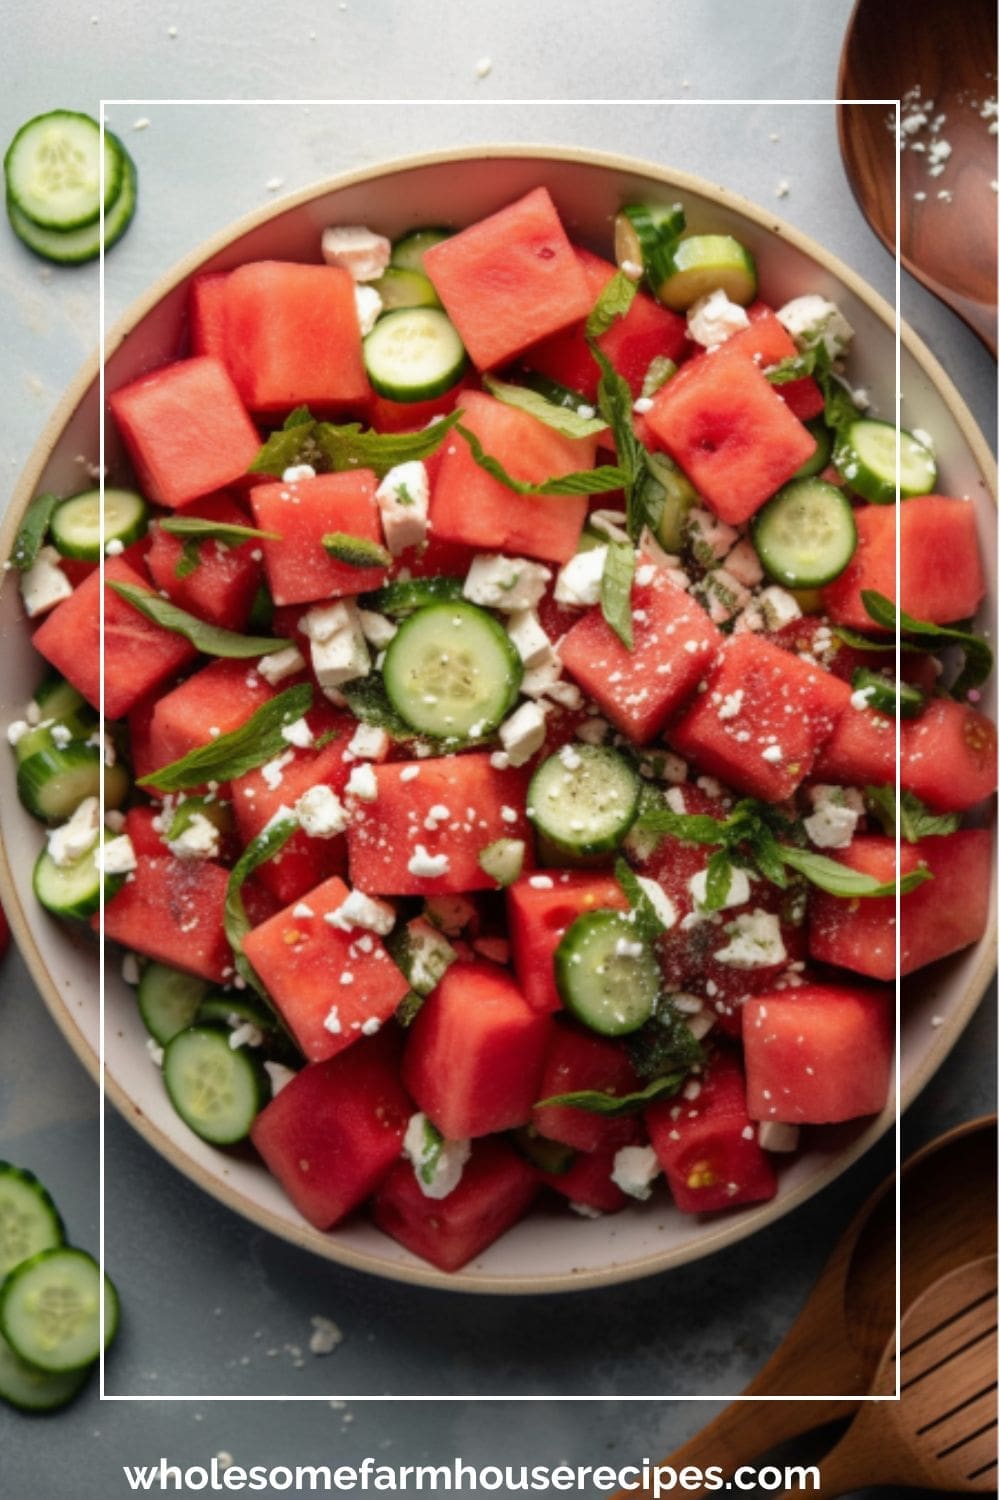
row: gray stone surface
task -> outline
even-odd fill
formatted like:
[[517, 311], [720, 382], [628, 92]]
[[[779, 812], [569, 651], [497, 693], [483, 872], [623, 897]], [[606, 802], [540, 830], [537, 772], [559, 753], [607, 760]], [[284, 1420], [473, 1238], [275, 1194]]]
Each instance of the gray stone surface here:
[[[108, 262], [109, 318], [204, 236], [267, 198], [272, 177], [289, 190], [344, 168], [448, 143], [531, 140], [602, 146], [675, 165], [738, 189], [818, 237], [891, 297], [892, 263], [861, 220], [842, 175], [830, 105], [695, 103], [712, 98], [827, 98], [849, 4], [773, 0], [765, 7], [722, 0], [635, 0], [620, 14], [579, 0], [333, 4], [179, 0], [150, 7], [113, 0], [43, 0], [5, 15], [5, 55], [13, 60], [0, 101], [0, 138], [37, 111], [59, 104], [94, 110], [99, 97], [134, 99], [109, 111], [140, 165], [143, 205], [133, 230]], [[557, 1401], [555, 1396], [719, 1394], [740, 1388], [783, 1334], [843, 1222], [891, 1161], [889, 1142], [783, 1224], [698, 1266], [616, 1290], [556, 1299], [491, 1302], [394, 1287], [313, 1260], [250, 1227], [196, 1191], [111, 1113], [106, 1120], [109, 1262], [123, 1290], [127, 1320], [113, 1363], [113, 1388], [140, 1394], [435, 1395], [540, 1396], [543, 1402], [273, 1404], [98, 1403], [94, 1392], [52, 1422], [24, 1421], [0, 1410], [0, 1490], [8, 1500], [92, 1500], [126, 1493], [119, 1465], [169, 1456], [183, 1465], [228, 1449], [240, 1463], [355, 1460], [367, 1452], [394, 1461], [618, 1461], [665, 1452], [712, 1415], [710, 1402]], [[55, 1193], [78, 1243], [97, 1246], [97, 1095], [47, 1016], [16, 954], [4, 963], [0, 996], [0, 1153], [35, 1169]], [[69, 376], [96, 341], [96, 269], [47, 274], [4, 233], [0, 245], [4, 333], [0, 460], [13, 480]], [[993, 1004], [983, 1007], [953, 1055], [905, 1121], [908, 1147], [992, 1105]], [[996, 371], [972, 336], [920, 288], [904, 283], [903, 312], [938, 352], [991, 437]], [[330, 1358], [296, 1357], [318, 1312], [339, 1322], [345, 1341]], [[355, 103], [171, 106], [152, 98], [330, 97]], [[492, 72], [477, 82], [478, 59], [492, 58]]]

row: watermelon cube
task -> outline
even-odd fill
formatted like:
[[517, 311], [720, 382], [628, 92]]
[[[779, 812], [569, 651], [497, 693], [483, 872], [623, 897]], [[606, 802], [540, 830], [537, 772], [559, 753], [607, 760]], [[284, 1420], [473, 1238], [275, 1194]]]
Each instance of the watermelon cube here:
[[457, 1186], [443, 1199], [431, 1199], [422, 1192], [411, 1162], [397, 1162], [373, 1200], [372, 1211], [376, 1225], [416, 1255], [447, 1272], [456, 1271], [475, 1258], [526, 1214], [541, 1186], [536, 1170], [501, 1141], [477, 1140]]
[[774, 1197], [778, 1187], [772, 1163], [758, 1143], [747, 1108], [746, 1085], [740, 1065], [730, 1053], [716, 1053], [703, 1078], [687, 1085], [681, 1098], [659, 1102], [645, 1111], [645, 1123], [678, 1208], [685, 1213], [712, 1212]]
[[657, 439], [690, 478], [708, 506], [730, 525], [746, 521], [815, 451], [815, 439], [790, 411], [750, 356], [709, 354], [689, 364], [660, 390], [646, 419]]
[[555, 1012], [563, 1007], [555, 981], [554, 954], [566, 930], [581, 914], [601, 908], [625, 910], [629, 907], [619, 883], [609, 876], [578, 871], [551, 870], [551, 888], [537, 888], [527, 876], [509, 886], [507, 893], [507, 917], [512, 946], [512, 962], [525, 998], [539, 1012]]
[[274, 695], [274, 689], [256, 672], [253, 664], [242, 660], [219, 659], [199, 670], [157, 702], [149, 726], [148, 754], [155, 768], [161, 768], [242, 725], [251, 715]]
[[669, 731], [670, 742], [680, 753], [736, 789], [774, 803], [787, 799], [808, 774], [819, 749], [833, 731], [839, 716], [851, 699], [850, 685], [749, 632], [729, 639], [719, 654], [708, 678], [708, 687]]
[[191, 278], [188, 294], [188, 314], [191, 352], [195, 355], [210, 355], [226, 363], [225, 302], [225, 286], [229, 273], [204, 273]]
[[[567, 1170], [560, 1173], [541, 1173], [542, 1181], [571, 1203], [600, 1214], [617, 1212], [626, 1207], [630, 1200], [612, 1179], [615, 1156], [621, 1145], [602, 1146], [591, 1152], [581, 1152], [575, 1157]], [[641, 1133], [637, 1122], [633, 1119], [625, 1122], [630, 1127], [630, 1135], [621, 1144], [638, 1143]]]
[[367, 1040], [339, 1056], [304, 1068], [257, 1117], [251, 1132], [252, 1142], [299, 1212], [316, 1228], [327, 1230], [367, 1199], [378, 1187], [400, 1155], [403, 1137], [412, 1109], [398, 1078], [398, 1038], [388, 1031], [375, 1039]]
[[[252, 556], [258, 546], [252, 539], [235, 546], [207, 540], [198, 546], [198, 566], [184, 577], [177, 576], [185, 541], [156, 526], [145, 559], [145, 565], [155, 586], [181, 608], [212, 624], [237, 631], [245, 628], [262, 575], [261, 564]], [[248, 518], [227, 495], [219, 494], [197, 502], [185, 511], [185, 515], [231, 524], [249, 525]]]
[[806, 984], [797, 988], [771, 992], [747, 1000], [744, 1015], [744, 1054], [747, 1077], [747, 1109], [752, 1120], [804, 1124], [832, 1124], [878, 1113], [884, 1108], [889, 1094], [894, 1046], [894, 1000], [891, 991], [849, 987], [838, 984]]
[[849, 703], [842, 711], [829, 737], [819, 751], [814, 764], [812, 774], [815, 780], [834, 784], [858, 786], [894, 783], [896, 758], [896, 720], [869, 708], [859, 709]]
[[[623, 1044], [578, 1029], [570, 1024], [556, 1024], [539, 1087], [539, 1100], [582, 1090], [594, 1090], [615, 1095], [625, 1095], [641, 1087]], [[634, 1121], [628, 1117], [608, 1118], [587, 1110], [565, 1105], [550, 1105], [533, 1111], [532, 1124], [541, 1136], [585, 1152], [626, 1145], [634, 1138]]]
[[414, 1020], [407, 1039], [402, 1075], [407, 1090], [446, 1138], [455, 1140], [486, 1135], [527, 1125], [537, 1099], [552, 1027], [550, 1018], [531, 1009], [509, 972], [488, 962], [453, 962]]
[[[588, 510], [586, 497], [519, 495], [479, 467], [463, 437], [453, 433], [446, 444], [431, 495], [430, 516], [432, 532], [439, 538], [480, 548], [564, 563], [575, 553]], [[468, 392], [463, 399], [463, 423], [515, 479], [536, 484], [594, 466], [596, 437], [571, 440], [526, 413], [479, 392]]]
[[424, 256], [424, 268], [476, 367], [487, 370], [509, 361], [539, 339], [587, 316], [595, 299], [546, 188], [536, 188], [521, 199], [434, 246]]
[[263, 260], [241, 266], [227, 277], [224, 293], [226, 361], [243, 401], [254, 412], [280, 413], [305, 403], [318, 412], [366, 403], [370, 393], [364, 366], [353, 279], [343, 268]]
[[626, 648], [596, 606], [579, 619], [559, 644], [559, 653], [564, 665], [609, 719], [635, 743], [645, 743], [654, 738], [669, 717], [693, 695], [702, 676], [722, 646], [724, 638], [696, 599], [670, 581], [665, 572], [641, 558], [632, 591], [633, 648]]
[[172, 363], [109, 395], [109, 403], [136, 470], [142, 491], [151, 499], [169, 508], [183, 507], [242, 478], [258, 453], [261, 441], [226, 368], [217, 358], [201, 356]]
[[[224, 933], [223, 914], [229, 872], [214, 862], [196, 859], [179, 859], [165, 853], [160, 857], [139, 856], [136, 869], [105, 907], [105, 937], [151, 959], [220, 984], [233, 974], [233, 955]], [[90, 920], [95, 932], [100, 929], [100, 913]]]
[[376, 481], [372, 471], [357, 470], [308, 478], [292, 483], [279, 482], [253, 486], [251, 502], [258, 527], [282, 538], [261, 543], [270, 590], [276, 606], [295, 604], [352, 595], [379, 587], [387, 575], [384, 567], [356, 567], [333, 558], [321, 545], [325, 534], [339, 532], [383, 546], [382, 529], [375, 497]]
[[[905, 975], [977, 942], [985, 931], [990, 912], [991, 836], [985, 829], [965, 829], [900, 845], [900, 863], [903, 874], [926, 867], [934, 876], [900, 898], [900, 975]], [[816, 890], [811, 895], [809, 921], [809, 951], [815, 958], [876, 979], [891, 980], [897, 973], [895, 957], [895, 900], [894, 896], [847, 899]], [[895, 841], [880, 835], [858, 835], [846, 849], [829, 852], [838, 862], [888, 884], [895, 879]]]
[[918, 718], [902, 723], [900, 784], [940, 812], [964, 811], [991, 795], [997, 788], [997, 726], [978, 710], [946, 698], [937, 698], [928, 703]]
[[[373, 801], [357, 802], [348, 832], [349, 862], [352, 882], [373, 895], [439, 895], [496, 889], [496, 882], [479, 866], [479, 854], [499, 837], [524, 840], [529, 857], [533, 842], [525, 812], [526, 778], [521, 771], [492, 767], [489, 754], [479, 752], [462, 755], [374, 766], [377, 794]], [[448, 808], [447, 820], [431, 815], [432, 808]]]
[[[147, 619], [108, 586], [104, 592], [104, 627], [105, 713], [110, 720], [123, 717], [148, 694], [189, 663], [196, 656], [195, 648], [183, 637]], [[44, 619], [32, 638], [35, 647], [95, 708], [99, 707], [101, 664], [100, 613], [100, 574], [96, 570]], [[110, 558], [105, 565], [106, 583], [120, 582], [148, 591], [148, 581], [120, 558]]]

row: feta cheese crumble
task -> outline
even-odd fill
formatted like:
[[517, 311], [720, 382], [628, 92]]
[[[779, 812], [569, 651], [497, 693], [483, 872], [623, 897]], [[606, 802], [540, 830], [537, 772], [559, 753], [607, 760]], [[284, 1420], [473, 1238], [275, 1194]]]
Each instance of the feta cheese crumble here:
[[717, 348], [734, 334], [749, 326], [749, 318], [744, 308], [732, 302], [722, 289], [717, 289], [699, 298], [688, 311], [688, 333], [692, 340], [708, 349]]
[[387, 238], [359, 225], [329, 227], [322, 233], [321, 252], [325, 264], [346, 269], [356, 282], [370, 282], [378, 279], [388, 267], [391, 254], [391, 243]]
[[415, 847], [415, 851], [409, 860], [407, 866], [409, 873], [420, 878], [435, 878], [447, 873], [450, 867], [449, 857], [445, 854], [430, 855], [423, 844], [418, 843]]
[[391, 932], [395, 924], [395, 910], [388, 903], [371, 897], [356, 889], [351, 891], [339, 906], [326, 914], [324, 920], [330, 925], [346, 932], [359, 928], [384, 936]]
[[509, 613], [531, 609], [539, 603], [552, 572], [540, 563], [523, 558], [484, 554], [476, 557], [469, 568], [463, 587], [463, 596], [475, 604]]
[[29, 618], [34, 618], [48, 611], [71, 595], [73, 591], [72, 585], [60, 566], [61, 556], [54, 547], [44, 546], [39, 549], [33, 566], [22, 574], [20, 582], [21, 593], [25, 611]]
[[349, 816], [337, 794], [328, 785], [320, 784], [310, 788], [300, 796], [295, 804], [294, 815], [303, 831], [311, 838], [331, 838], [345, 831], [349, 822]]
[[499, 738], [511, 765], [516, 767], [525, 764], [541, 747], [545, 738], [546, 713], [541, 705], [533, 701], [526, 701], [499, 728]]
[[418, 1112], [409, 1121], [403, 1142], [403, 1152], [413, 1165], [415, 1177], [423, 1195], [433, 1200], [443, 1200], [459, 1185], [465, 1165], [471, 1154], [471, 1140], [444, 1140], [425, 1114]]
[[426, 466], [420, 460], [412, 460], [396, 466], [389, 470], [378, 485], [376, 497], [387, 547], [393, 556], [399, 556], [405, 549], [421, 545], [427, 537], [430, 490]]
[[753, 969], [773, 966], [784, 962], [787, 956], [781, 933], [779, 919], [775, 914], [756, 909], [751, 913], [742, 914], [724, 928], [730, 942], [714, 954], [717, 961], [738, 969]]
[[835, 303], [818, 294], [806, 294], [793, 299], [777, 310], [777, 317], [800, 349], [805, 350], [822, 343], [831, 360], [842, 358], [848, 351], [854, 338], [854, 330]]
[[651, 1197], [653, 1180], [660, 1174], [660, 1163], [652, 1146], [626, 1146], [616, 1152], [610, 1178], [625, 1194], [640, 1201], [646, 1201]]
[[60, 868], [65, 868], [80, 858], [97, 843], [99, 832], [99, 803], [97, 797], [90, 797], [83, 800], [66, 823], [48, 832], [48, 853], [53, 862]]
[[600, 545], [577, 553], [559, 570], [553, 595], [558, 603], [579, 606], [591, 606], [599, 602], [602, 578], [608, 554], [608, 546]]
[[269, 685], [274, 686], [284, 679], [305, 669], [305, 659], [297, 646], [291, 645], [285, 649], [266, 655], [259, 660], [255, 670]]
[[214, 859], [218, 856], [220, 844], [220, 832], [217, 826], [201, 812], [194, 812], [185, 826], [175, 839], [167, 840], [167, 846], [172, 854], [181, 859]]

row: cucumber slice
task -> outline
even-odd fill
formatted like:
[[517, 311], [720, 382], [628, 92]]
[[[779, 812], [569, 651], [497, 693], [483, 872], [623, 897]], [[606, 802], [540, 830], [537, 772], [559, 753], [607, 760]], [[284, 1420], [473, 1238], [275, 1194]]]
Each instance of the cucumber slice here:
[[565, 1006], [580, 1023], [603, 1036], [621, 1036], [635, 1031], [651, 1018], [663, 982], [659, 965], [651, 947], [637, 937], [635, 923], [623, 912], [602, 909], [577, 917], [563, 937], [554, 955], [557, 985]]
[[650, 526], [657, 541], [669, 553], [680, 553], [684, 547], [686, 522], [689, 511], [699, 503], [700, 498], [693, 484], [667, 455], [657, 452], [651, 452], [646, 455], [648, 478], [643, 490], [643, 499]]
[[638, 812], [642, 781], [627, 759], [614, 749], [580, 743], [565, 748], [546, 759], [535, 772], [528, 787], [527, 812], [540, 836], [550, 845], [573, 855], [599, 854], [615, 850], [624, 839]]
[[[85, 263], [98, 257], [100, 253], [100, 223], [66, 231], [43, 228], [35, 224], [20, 211], [12, 200], [8, 199], [7, 212], [12, 229], [25, 246], [43, 259], [59, 264], [71, 265]], [[121, 190], [105, 217], [105, 250], [109, 251], [122, 237], [132, 221], [137, 203], [138, 183], [134, 165], [118, 142], [124, 162], [124, 178]]]
[[233, 1144], [246, 1138], [259, 1111], [270, 1095], [267, 1076], [259, 1062], [246, 1048], [232, 1049], [229, 1045], [228, 1032], [216, 1027], [195, 1026], [181, 1032], [167, 1044], [163, 1064], [163, 1078], [172, 1104], [178, 1115], [200, 1138], [216, 1145]]
[[[100, 537], [101, 497], [99, 489], [94, 488], [65, 500], [55, 510], [50, 525], [51, 538], [57, 550], [64, 556], [83, 561], [99, 561], [101, 553]], [[149, 515], [148, 507], [144, 499], [134, 491], [106, 487], [104, 495], [104, 525], [105, 549], [111, 542], [120, 543], [123, 549], [146, 534]]]
[[428, 605], [406, 618], [387, 647], [382, 673], [386, 691], [395, 710], [417, 732], [439, 738], [482, 738], [497, 728], [515, 701], [523, 673], [520, 656], [503, 627], [483, 609], [465, 601]]
[[869, 669], [859, 667], [854, 670], [851, 680], [852, 690], [865, 693], [868, 706], [889, 717], [914, 718], [919, 716], [926, 704], [926, 695], [914, 685], [901, 681], [897, 683]]
[[421, 307], [441, 307], [441, 303], [429, 278], [420, 270], [391, 265], [379, 279], [370, 284], [381, 298], [384, 311], [388, 312], [402, 308]]
[[666, 262], [665, 256], [686, 227], [685, 215], [681, 204], [668, 205], [638, 204], [625, 206], [614, 219], [614, 249], [616, 262], [620, 269], [628, 265], [642, 267], [649, 283], [655, 290], [665, 273]]
[[457, 383], [466, 368], [466, 353], [456, 330], [442, 310], [428, 307], [398, 309], [384, 315], [364, 340], [364, 360], [371, 386], [382, 396], [403, 403], [427, 400], [444, 393]]
[[569, 1170], [577, 1154], [573, 1148], [540, 1135], [533, 1126], [526, 1126], [513, 1131], [510, 1136], [511, 1143], [519, 1153], [542, 1171], [552, 1174], [560, 1175]]
[[36, 689], [33, 697], [41, 712], [42, 719], [50, 719], [56, 722], [67, 722], [83, 714], [96, 723], [97, 715], [76, 688], [60, 675], [53, 674], [42, 681]]
[[[834, 445], [832, 459], [839, 473], [854, 492], [873, 504], [894, 504], [896, 497], [896, 427], [891, 423], [869, 418], [860, 418], [841, 430]], [[901, 499], [932, 493], [937, 479], [936, 461], [930, 450], [908, 431], [899, 428], [899, 493]]]
[[519, 369], [516, 373], [517, 383], [535, 392], [553, 405], [578, 412], [581, 407], [593, 411], [593, 408], [583, 395], [540, 373], [528, 370]]
[[269, 1035], [276, 1032], [275, 1016], [259, 1006], [235, 994], [212, 993], [206, 996], [197, 1011], [197, 1025], [224, 1027], [232, 1029], [234, 1025], [250, 1024]]
[[176, 1035], [193, 1025], [210, 988], [209, 981], [153, 961], [143, 969], [137, 992], [137, 1002], [142, 1021], [150, 1035], [161, 1046], [166, 1047]]
[[660, 265], [661, 273], [654, 287], [655, 294], [664, 305], [676, 311], [685, 312], [702, 296], [718, 289], [723, 290], [731, 301], [744, 305], [750, 303], [756, 294], [757, 280], [755, 262], [749, 251], [730, 235], [692, 235], [677, 241], [662, 253]]
[[386, 615], [394, 619], [402, 618], [425, 606], [447, 600], [461, 600], [463, 596], [463, 579], [444, 575], [435, 575], [428, 577], [393, 581], [376, 590], [361, 596], [360, 602], [363, 608]]
[[829, 583], [843, 572], [853, 556], [857, 543], [857, 533], [852, 507], [845, 494], [838, 487], [817, 478], [792, 479], [753, 518], [752, 539], [760, 561], [771, 578], [790, 588], [815, 588]]
[[99, 747], [76, 741], [61, 748], [53, 744], [26, 756], [17, 768], [17, 791], [22, 803], [33, 816], [51, 823], [64, 822], [86, 797], [99, 796], [103, 777], [106, 809], [120, 808], [128, 793], [130, 780], [122, 764], [106, 765]]
[[[100, 1272], [97, 1262], [86, 1251], [60, 1246], [40, 1253], [10, 1272], [0, 1289], [0, 1331], [16, 1355], [43, 1371], [56, 1374], [84, 1369], [98, 1358], [101, 1345], [100, 1314]], [[118, 1299], [112, 1282], [104, 1276], [104, 1348], [114, 1337], [118, 1320]]]
[[0, 1398], [17, 1409], [26, 1412], [50, 1411], [64, 1406], [75, 1397], [89, 1377], [89, 1366], [80, 1370], [56, 1374], [43, 1371], [21, 1359], [0, 1335]]
[[429, 227], [415, 230], [397, 240], [391, 248], [390, 266], [425, 274], [423, 257], [426, 251], [452, 236], [454, 231], [439, 227]]
[[833, 435], [821, 416], [812, 419], [804, 424], [816, 442], [816, 449], [813, 455], [803, 463], [792, 477], [796, 479], [812, 477], [821, 473], [830, 464], [832, 449]]
[[41, 1251], [61, 1245], [64, 1240], [63, 1223], [52, 1199], [44, 1187], [32, 1173], [0, 1160], [0, 1282], [18, 1265]]
[[[36, 898], [46, 909], [59, 916], [86, 920], [100, 908], [101, 876], [95, 857], [96, 849], [90, 849], [68, 866], [57, 865], [45, 849], [39, 856], [33, 870], [33, 887]], [[104, 874], [104, 901], [110, 900], [124, 882], [124, 874]], [[109, 836], [105, 833], [103, 841]]]
[[[34, 226], [60, 232], [75, 230], [97, 222], [101, 212], [100, 187], [101, 140], [99, 123], [85, 114], [58, 109], [32, 118], [16, 133], [4, 157], [7, 200]], [[104, 132], [104, 210], [107, 215], [119, 195], [122, 186], [124, 162], [113, 134]]]
[[519, 878], [523, 868], [525, 853], [525, 843], [522, 839], [499, 838], [484, 848], [479, 855], [478, 862], [481, 868], [502, 888], [509, 886]]

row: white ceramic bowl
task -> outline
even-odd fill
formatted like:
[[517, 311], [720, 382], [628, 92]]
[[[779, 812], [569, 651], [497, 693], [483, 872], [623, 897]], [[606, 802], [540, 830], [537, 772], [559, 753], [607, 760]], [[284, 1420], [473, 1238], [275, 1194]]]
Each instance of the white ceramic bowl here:
[[[393, 237], [420, 223], [468, 224], [541, 183], [550, 188], [570, 235], [607, 253], [611, 218], [622, 202], [647, 197], [683, 200], [692, 228], [731, 231], [758, 256], [763, 298], [775, 304], [806, 291], [827, 294], [840, 304], [858, 336], [850, 371], [884, 413], [893, 411], [894, 311], [848, 269], [811, 240], [731, 193], [651, 164], [588, 152], [515, 147], [468, 150], [405, 160], [315, 186], [243, 220], [201, 247], [153, 287], [108, 336], [106, 381], [112, 390], [183, 350], [187, 283], [192, 273], [264, 257], [316, 261], [321, 229], [334, 222], [366, 222]], [[802, 1154], [781, 1172], [780, 1194], [770, 1203], [702, 1220], [678, 1214], [664, 1198], [594, 1221], [580, 1221], [562, 1210], [539, 1209], [458, 1275], [446, 1276], [412, 1256], [361, 1217], [325, 1235], [307, 1226], [260, 1164], [214, 1150], [191, 1134], [174, 1114], [147, 1054], [135, 1003], [113, 960], [107, 965], [106, 1084], [109, 1098], [157, 1150], [214, 1196], [250, 1220], [319, 1255], [391, 1278], [468, 1291], [516, 1293], [577, 1289], [646, 1275], [710, 1253], [778, 1219], [835, 1178], [891, 1125], [894, 1111], [856, 1125], [812, 1131]], [[19, 944], [47, 1004], [78, 1056], [96, 1077], [99, 1025], [97, 958], [89, 938], [49, 918], [33, 901], [30, 878], [40, 830], [17, 802], [11, 756], [0, 756], [0, 890]], [[927, 428], [936, 440], [944, 490], [975, 503], [985, 564], [994, 568], [996, 518], [990, 453], [952, 383], [924, 345], [904, 327], [901, 369], [907, 425]], [[977, 947], [924, 972], [904, 987], [901, 1064], [902, 1102], [907, 1104], [938, 1068], [979, 1002], [992, 972], [995, 932], [992, 927]], [[91, 363], [74, 382], [34, 451], [0, 530], [0, 555], [8, 556], [24, 506], [42, 489], [71, 494], [79, 485], [78, 454], [98, 457], [99, 405], [96, 363]], [[23, 623], [15, 584], [8, 573], [0, 597], [0, 627], [6, 647], [0, 672], [0, 722], [8, 722], [32, 693], [41, 667]], [[109, 423], [110, 465], [118, 458]]]

